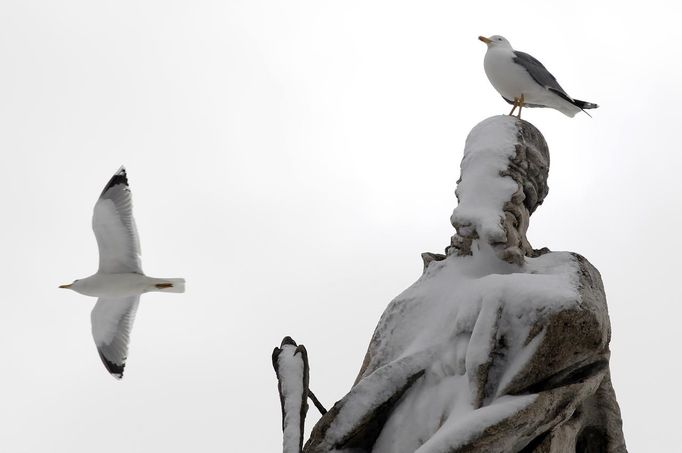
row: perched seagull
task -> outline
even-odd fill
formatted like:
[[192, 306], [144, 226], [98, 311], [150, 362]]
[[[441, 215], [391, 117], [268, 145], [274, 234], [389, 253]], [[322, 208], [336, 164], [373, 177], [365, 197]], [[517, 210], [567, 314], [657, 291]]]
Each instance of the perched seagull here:
[[125, 168], [121, 167], [106, 185], [95, 205], [92, 223], [99, 250], [99, 269], [94, 275], [58, 287], [71, 289], [81, 294], [99, 298], [91, 314], [92, 332], [99, 354], [107, 370], [117, 379], [122, 378], [126, 360], [130, 333], [141, 294], [152, 291], [183, 293], [185, 288], [185, 280], [180, 278], [162, 279], [146, 277], [141, 268], [139, 240], [135, 223], [132, 213], [132, 196], [129, 187]]
[[518, 106], [518, 117], [520, 118], [522, 107], [546, 107], [553, 108], [570, 117], [574, 117], [576, 113], [597, 107], [599, 105], [571, 98], [559, 84], [555, 78], [537, 59], [526, 53], [514, 50], [507, 39], [497, 34], [488, 38], [480, 35], [478, 39], [487, 44], [487, 50], [484, 61], [484, 68], [487, 76], [493, 86], [509, 104], [513, 105], [510, 116]]

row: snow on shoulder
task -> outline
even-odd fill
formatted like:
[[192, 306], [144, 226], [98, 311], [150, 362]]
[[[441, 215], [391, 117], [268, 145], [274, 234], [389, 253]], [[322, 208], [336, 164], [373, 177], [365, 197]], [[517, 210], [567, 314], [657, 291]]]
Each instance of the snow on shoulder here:
[[578, 305], [580, 298], [577, 287], [578, 264], [571, 253], [551, 253], [528, 259], [527, 265], [521, 267], [501, 261], [490, 247], [480, 246], [472, 256], [449, 256], [444, 260], [431, 263], [421, 278], [390, 303], [378, 325], [368, 352], [369, 362], [355, 387], [338, 405], [339, 413], [326, 434], [337, 441], [346, 437], [357, 429], [357, 423], [375, 412], [397, 394], [401, 394], [371, 451], [378, 453], [449, 451], [449, 447], [463, 445], [486, 429], [525, 408], [535, 400], [535, 395], [506, 395], [505, 387], [532, 357], [544, 333], [532, 331], [551, 313]]

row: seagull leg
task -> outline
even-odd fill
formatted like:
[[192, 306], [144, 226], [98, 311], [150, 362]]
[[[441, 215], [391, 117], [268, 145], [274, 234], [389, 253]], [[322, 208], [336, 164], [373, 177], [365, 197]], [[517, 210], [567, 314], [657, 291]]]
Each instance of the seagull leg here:
[[509, 116], [512, 116], [518, 105], [519, 98], [514, 98], [514, 102], [513, 107], [509, 114]]
[[521, 119], [521, 112], [524, 102], [524, 95], [522, 94], [520, 98], [518, 100], [518, 105], [519, 109], [517, 117], [519, 119]]

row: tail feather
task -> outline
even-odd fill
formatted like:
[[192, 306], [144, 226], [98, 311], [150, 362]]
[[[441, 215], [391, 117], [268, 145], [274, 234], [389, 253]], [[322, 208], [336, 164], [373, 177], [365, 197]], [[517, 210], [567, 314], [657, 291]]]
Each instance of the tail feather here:
[[584, 113], [590, 117], [592, 116], [585, 110], [590, 109], [595, 109], [599, 107], [597, 104], [584, 101], [575, 99], [573, 101], [572, 99], [572, 104], [581, 109]]
[[[562, 90], [551, 87], [546, 87], [549, 91], [554, 93], [566, 101], [575, 106], [591, 117], [588, 112], [585, 111], [588, 109], [592, 109], [600, 107], [596, 104], [580, 100], [574, 99], [569, 96]], [[575, 115], [567, 113], [562, 110], [567, 115], [572, 117]]]
[[181, 278], [170, 278], [168, 279], [159, 279], [159, 282], [155, 284], [156, 290], [162, 292], [185, 293], [185, 279]]
[[594, 109], [599, 107], [597, 104], [584, 101], [580, 100], [574, 99], [572, 103], [576, 106], [584, 110], [589, 109]]

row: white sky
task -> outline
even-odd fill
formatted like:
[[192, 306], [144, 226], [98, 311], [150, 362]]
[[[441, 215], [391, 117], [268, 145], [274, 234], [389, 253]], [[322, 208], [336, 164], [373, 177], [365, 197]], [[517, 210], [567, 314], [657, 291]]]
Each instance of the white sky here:
[[[613, 328], [611, 367], [630, 451], [673, 451], [682, 400], [672, 388], [682, 371], [679, 358], [680, 183], [681, 69], [679, 11], [666, 2], [571, 2], [560, 7], [551, 2], [319, 1], [72, 1], [4, 0], [0, 5], [0, 144], [4, 192], [0, 271], [3, 287], [0, 323], [0, 450], [11, 452], [270, 452], [281, 450], [280, 410], [270, 352], [286, 334], [307, 345], [311, 362], [311, 387], [328, 407], [351, 386], [378, 318], [389, 301], [421, 275], [421, 251], [442, 251], [453, 232], [448, 220], [456, 202], [454, 193], [465, 136], [481, 119], [510, 110], [486, 80], [482, 66], [485, 47], [475, 37], [503, 33], [515, 47], [539, 58], [572, 96], [602, 105], [592, 116], [566, 117], [555, 111], [527, 110], [523, 116], [542, 130], [551, 149], [550, 195], [531, 220], [531, 244], [582, 253], [603, 273]], [[56, 287], [96, 271], [97, 251], [90, 225], [92, 207], [104, 184], [122, 162], [128, 167], [146, 272], [153, 276], [187, 278], [186, 295], [145, 294], [136, 318], [125, 379], [117, 383], [102, 367], [90, 334], [91, 299]], [[318, 418], [312, 408], [308, 426]]]

